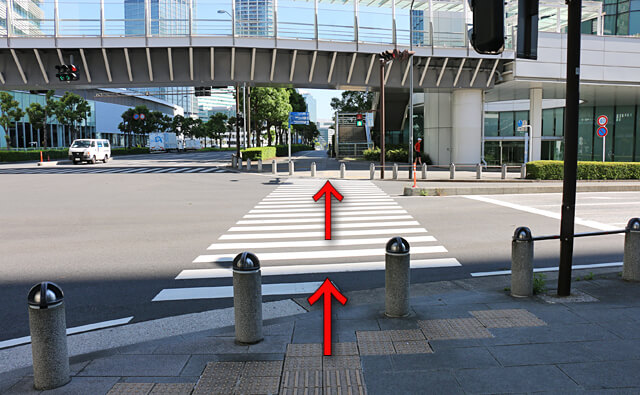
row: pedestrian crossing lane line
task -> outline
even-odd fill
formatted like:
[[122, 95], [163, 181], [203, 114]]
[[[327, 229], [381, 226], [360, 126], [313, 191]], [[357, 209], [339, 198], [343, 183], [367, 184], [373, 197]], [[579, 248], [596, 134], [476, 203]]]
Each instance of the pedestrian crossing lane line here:
[[[324, 223], [324, 218], [281, 218], [277, 219], [266, 219], [244, 220], [240, 220], [235, 224], [240, 225], [255, 224], [253, 225], [262, 224], [292, 223], [300, 223], [319, 222]], [[405, 215], [400, 214], [398, 215], [372, 216], [340, 216], [331, 219], [334, 222], [365, 221], [395, 219], [393, 220], [408, 219], [412, 219], [412, 216], [407, 214]]]
[[[228, 232], [262, 231], [294, 230], [317, 229], [325, 229], [325, 224], [313, 224], [311, 225], [288, 225], [266, 226], [253, 226], [231, 227]], [[417, 221], [391, 221], [387, 222], [348, 223], [333, 224], [332, 227], [336, 229], [347, 228], [359, 228], [378, 227], [401, 226], [418, 226], [421, 224]]]
[[[348, 239], [326, 240], [285, 241], [277, 242], [253, 242], [231, 243], [215, 243], [209, 246], [207, 250], [239, 250], [279, 248], [325, 247], [346, 246], [374, 244], [384, 244], [389, 240], [385, 238], [368, 238], [364, 239]], [[428, 242], [433, 242], [438, 241], [432, 236], [409, 236], [405, 238], [409, 243]]]
[[[324, 237], [324, 231], [320, 232], [311, 232], [265, 233], [249, 233], [225, 234], [219, 237], [219, 240], [230, 240], [271, 239], [294, 238], [301, 238]], [[399, 234], [410, 234], [427, 233], [427, 229], [420, 227], [415, 228], [388, 228], [370, 229], [354, 230], [332, 231], [333, 236], [342, 236], [340, 237], [352, 236], [379, 235], [389, 235], [389, 237], [397, 236]]]
[[[233, 298], [233, 286], [220, 286], [218, 287], [202, 287], [180, 288], [173, 288], [163, 289], [151, 300], [155, 302], [160, 301], [172, 301], [181, 300], [204, 299]], [[323, 282], [301, 282], [299, 283], [267, 284], [262, 284], [262, 296], [282, 295], [305, 294], [312, 294]]]

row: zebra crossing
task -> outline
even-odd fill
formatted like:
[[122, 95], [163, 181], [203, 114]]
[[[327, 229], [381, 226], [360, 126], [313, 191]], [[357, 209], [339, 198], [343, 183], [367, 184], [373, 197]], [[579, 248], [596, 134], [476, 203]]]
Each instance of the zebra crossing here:
[[317, 281], [307, 282], [287, 282], [263, 285], [263, 295], [291, 295], [312, 293], [319, 287], [327, 273], [347, 273], [384, 270], [385, 245], [390, 237], [402, 236], [410, 243], [411, 269], [424, 269], [461, 266], [457, 259], [448, 256], [447, 249], [391, 197], [370, 181], [352, 180], [335, 180], [331, 182], [344, 197], [343, 202], [332, 202], [332, 240], [324, 240], [324, 201], [314, 202], [312, 197], [324, 184], [325, 180], [301, 179], [288, 179], [267, 196], [216, 241], [207, 247], [208, 253], [197, 256], [193, 261], [193, 267], [181, 271], [175, 278], [177, 287], [163, 289], [151, 300], [155, 302], [200, 299], [230, 298], [234, 295], [231, 285], [209, 286], [188, 286], [191, 280], [205, 280], [228, 284], [232, 275], [231, 263], [239, 252], [248, 251], [255, 253], [261, 261], [262, 277], [281, 276], [274, 281], [287, 280], [287, 276], [306, 274], [317, 275]]
[[183, 173], [181, 174], [202, 173], [228, 173], [232, 171], [218, 167], [170, 167], [166, 166], [164, 167], [55, 167], [33, 168], [0, 168], [0, 174], [156, 174], [161, 173], [172, 174]]

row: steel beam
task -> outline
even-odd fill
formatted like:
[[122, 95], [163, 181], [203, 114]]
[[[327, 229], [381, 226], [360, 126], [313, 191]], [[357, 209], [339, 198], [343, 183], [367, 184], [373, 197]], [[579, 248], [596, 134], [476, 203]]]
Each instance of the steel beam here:
[[129, 80], [131, 82], [133, 82], [131, 65], [128, 50], [128, 48], [124, 48], [125, 61], [126, 63]]
[[172, 52], [172, 48], [168, 47], [167, 50], [168, 61], [169, 73], [170, 81], [173, 81], [174, 79], [173, 67]]
[[0, 81], [3, 85], [4, 83], [5, 85], [6, 81], [2, 72], [0, 72]]
[[276, 59], [277, 54], [277, 50], [275, 47], [272, 51], [271, 72], [270, 70], [270, 81], [273, 81], [275, 69]]
[[210, 78], [213, 82], [214, 78], [214, 47], [210, 47]]
[[190, 76], [190, 80], [194, 81], [194, 71], [193, 52], [193, 47], [189, 47], [189, 66]]
[[482, 57], [478, 62], [474, 71], [472, 78], [470, 82], [470, 87], [473, 87], [474, 84], [478, 73], [480, 68], [483, 61]]
[[368, 84], [371, 74], [373, 66], [375, 62], [375, 58], [376, 54], [372, 54], [371, 57], [370, 63], [365, 81], [365, 84]]
[[497, 68], [499, 61], [499, 59], [496, 59], [493, 66], [490, 74], [487, 80], [486, 88], [487, 87], [489, 87], [492, 80], [493, 80], [493, 76]]
[[250, 80], [252, 81], [254, 80], [255, 62], [256, 52], [256, 48], [253, 48], [252, 50], [251, 63], [250, 76]]
[[310, 71], [309, 76], [309, 82], [311, 82], [313, 78], [313, 75], [315, 67], [317, 56], [317, 51], [314, 51], [312, 59]]
[[58, 48], [56, 50], [60, 64], [62, 65], [65, 64], [62, 54], [61, 50], [62, 49]]
[[420, 78], [419, 85], [422, 86], [431, 60], [431, 58], [430, 56], [427, 60]]
[[462, 58], [462, 60], [455, 77], [454, 79], [453, 86], [454, 87], [457, 85], [461, 72], [466, 61], [466, 58]]
[[388, 62], [386, 68], [386, 73], [384, 79], [384, 83], [386, 86], [389, 77], [392, 66], [394, 63], [393, 59], [392, 61]]
[[446, 67], [448, 63], [449, 58], [445, 58], [445, 60], [442, 67], [436, 83], [436, 87], [439, 87], [445, 71]]
[[86, 77], [88, 82], [91, 83], [91, 77], [90, 73], [86, 59], [85, 52], [84, 54], [84, 49], [80, 48], [80, 53], [84, 68]]
[[45, 70], [41, 59], [39, 54], [38, 50], [34, 48], [33, 50], [43, 77], [43, 78], [48, 85], [49, 81], [49, 80]]
[[146, 47], [146, 54], [148, 69], [149, 79], [152, 83], [153, 81], [153, 72], [151, 59], [150, 54], [150, 48], [148, 47]]
[[25, 85], [26, 83], [27, 85], [27, 79], [24, 72], [20, 62], [14, 49], [12, 48], [11, 47], [10, 51], [23, 81]]
[[232, 47], [231, 50], [231, 65], [230, 74], [231, 80], [235, 80], [235, 47]]
[[108, 80], [111, 84], [112, 80], [112, 77], [110, 69], [110, 65], [108, 59], [107, 53], [105, 48], [102, 48], [103, 61], [104, 61], [105, 68], [107, 75]]
[[351, 79], [355, 63], [357, 56], [357, 52], [354, 52], [352, 58], [348, 74], [347, 83], [348, 85], [351, 81]]
[[331, 81], [332, 75], [334, 70], [335, 62], [337, 56], [337, 52], [334, 52], [332, 58], [332, 59], [329, 70], [327, 83], [328, 82], [329, 84]]
[[291, 82], [293, 79], [294, 74], [295, 70], [296, 61], [297, 55], [297, 50], [294, 50], [292, 59], [291, 64], [289, 80]]
[[413, 60], [413, 58], [410, 58], [406, 65], [405, 69], [401, 83], [402, 86], [404, 86], [406, 81], [411, 64], [411, 63]]

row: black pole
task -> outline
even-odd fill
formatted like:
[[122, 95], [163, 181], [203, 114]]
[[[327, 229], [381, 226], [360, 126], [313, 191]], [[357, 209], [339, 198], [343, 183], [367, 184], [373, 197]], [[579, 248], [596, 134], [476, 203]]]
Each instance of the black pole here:
[[578, 140], [578, 121], [580, 58], [581, 22], [581, 0], [568, 0], [568, 13], [566, 99], [564, 130], [564, 165], [563, 198], [561, 211], [560, 250], [560, 258], [558, 284], [558, 296], [570, 296], [574, 231]]
[[385, 161], [385, 89], [384, 87], [385, 83], [384, 79], [385, 63], [385, 59], [380, 59], [380, 83], [381, 87], [380, 104], [380, 121], [381, 131], [380, 135], [381, 153], [381, 179], [384, 179]]
[[236, 120], [235, 124], [236, 128], [236, 158], [239, 159], [240, 157], [240, 141], [239, 120], [239, 84], [236, 84], [235, 88], [236, 96]]

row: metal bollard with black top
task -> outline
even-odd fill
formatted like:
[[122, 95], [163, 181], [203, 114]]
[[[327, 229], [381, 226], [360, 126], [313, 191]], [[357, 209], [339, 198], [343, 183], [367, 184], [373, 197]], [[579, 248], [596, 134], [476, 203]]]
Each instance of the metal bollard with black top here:
[[529, 297], [533, 295], [533, 267], [534, 245], [530, 229], [526, 227], [520, 227], [515, 230], [512, 242], [511, 287], [511, 295], [515, 297]]
[[632, 218], [628, 223], [625, 230], [624, 257], [623, 258], [623, 272], [622, 277], [624, 280], [635, 281], [640, 281], [640, 218]]
[[234, 300], [235, 330], [236, 342], [244, 344], [253, 344], [262, 340], [263, 336], [261, 278], [260, 263], [256, 255], [249, 252], [244, 252], [239, 254], [234, 258], [233, 265], [233, 284]]
[[34, 387], [38, 390], [54, 389], [68, 383], [70, 379], [69, 359], [67, 348], [66, 325], [64, 298], [63, 292], [59, 286], [51, 282], [43, 282], [32, 287], [28, 294], [28, 300], [29, 322], [31, 338], [34, 376]]
[[402, 237], [394, 237], [388, 241], [386, 245], [385, 268], [385, 315], [389, 317], [404, 317], [409, 315], [409, 296], [410, 274], [410, 247], [408, 242]]

